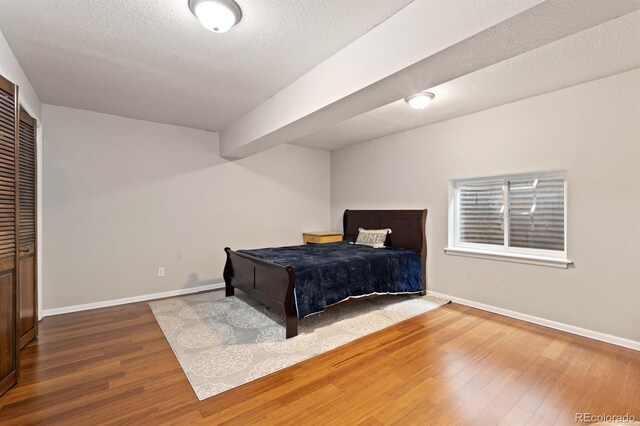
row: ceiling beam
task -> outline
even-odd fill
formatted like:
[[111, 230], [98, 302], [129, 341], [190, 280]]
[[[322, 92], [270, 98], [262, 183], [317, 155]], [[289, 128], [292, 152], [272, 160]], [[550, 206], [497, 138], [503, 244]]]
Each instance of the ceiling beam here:
[[220, 154], [225, 157], [242, 158], [293, 140], [395, 101], [415, 92], [428, 89], [628, 13], [640, 8], [640, 0], [620, 0], [613, 2], [597, 0], [492, 0], [480, 1], [416, 0], [375, 28], [221, 131]]

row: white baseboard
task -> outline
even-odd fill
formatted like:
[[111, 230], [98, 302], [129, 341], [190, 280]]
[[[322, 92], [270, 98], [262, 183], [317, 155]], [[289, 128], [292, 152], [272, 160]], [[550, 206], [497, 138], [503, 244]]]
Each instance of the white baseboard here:
[[501, 308], [457, 297], [430, 291], [426, 291], [429, 295], [446, 298], [451, 300], [455, 303], [498, 314], [520, 320], [585, 337], [635, 350], [640, 351], [640, 342], [607, 334], [570, 325]]
[[225, 284], [222, 282], [196, 287], [144, 295], [92, 303], [51, 309], [47, 309], [43, 310], [43, 317], [63, 314], [101, 308], [114, 306], [138, 302], [190, 294], [211, 290], [224, 288]]

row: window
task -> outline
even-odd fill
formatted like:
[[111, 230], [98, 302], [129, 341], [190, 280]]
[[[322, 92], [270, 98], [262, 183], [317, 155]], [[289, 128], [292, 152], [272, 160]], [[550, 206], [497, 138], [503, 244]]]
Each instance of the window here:
[[566, 245], [566, 181], [564, 172], [554, 172], [472, 179], [455, 180], [451, 182], [449, 224], [449, 246], [445, 251], [449, 254], [494, 258], [529, 263], [566, 267], [572, 262], [567, 260]]

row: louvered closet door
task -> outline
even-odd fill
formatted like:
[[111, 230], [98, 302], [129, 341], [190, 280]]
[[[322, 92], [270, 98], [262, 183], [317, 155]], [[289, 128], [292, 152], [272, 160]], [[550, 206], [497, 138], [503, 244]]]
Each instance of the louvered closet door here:
[[0, 76], [0, 395], [16, 383], [18, 362], [17, 355], [17, 293], [15, 276], [16, 250], [16, 184], [16, 170], [15, 165], [17, 134], [17, 87]]
[[19, 296], [20, 306], [18, 327], [19, 345], [20, 349], [37, 336], [37, 303], [36, 258], [36, 127], [36, 121], [23, 110], [20, 110], [18, 163], [19, 167], [19, 260], [18, 264]]

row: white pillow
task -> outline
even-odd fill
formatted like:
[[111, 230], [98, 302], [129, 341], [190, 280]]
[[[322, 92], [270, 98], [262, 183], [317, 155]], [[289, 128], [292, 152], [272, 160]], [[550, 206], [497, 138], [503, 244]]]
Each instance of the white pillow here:
[[391, 229], [367, 230], [359, 227], [359, 233], [356, 242], [356, 244], [369, 246], [375, 248], [384, 248], [384, 245], [387, 235], [391, 233]]

